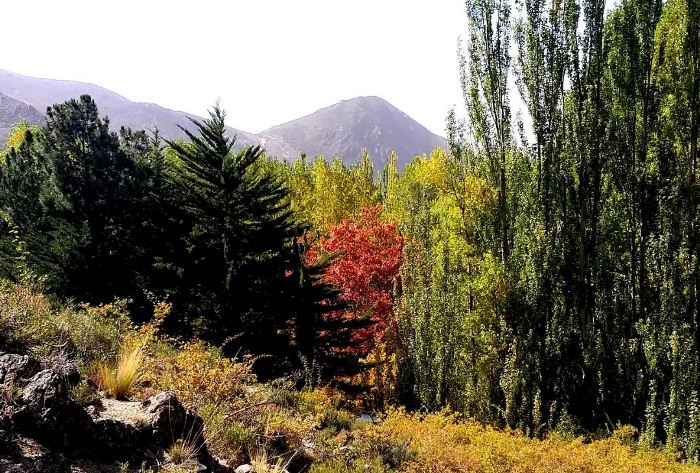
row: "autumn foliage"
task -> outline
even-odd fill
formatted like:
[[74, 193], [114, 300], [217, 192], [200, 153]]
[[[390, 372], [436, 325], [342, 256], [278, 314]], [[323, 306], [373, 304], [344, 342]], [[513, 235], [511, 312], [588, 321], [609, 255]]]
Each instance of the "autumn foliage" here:
[[343, 317], [351, 319], [359, 319], [370, 318], [373, 323], [366, 328], [357, 330], [353, 335], [355, 344], [353, 348], [357, 354], [363, 355], [367, 353], [375, 340], [382, 339], [388, 327], [394, 323], [393, 312], [393, 292], [402, 260], [403, 238], [398, 234], [395, 224], [382, 222], [380, 216], [382, 209], [380, 205], [365, 209], [357, 220], [344, 220], [340, 223], [331, 227], [327, 236], [320, 239], [317, 250], [309, 252], [309, 259], [317, 259], [323, 252], [337, 255], [327, 267], [323, 278], [324, 282], [335, 286], [339, 292], [339, 297], [348, 307], [337, 313], [329, 314], [329, 317]]

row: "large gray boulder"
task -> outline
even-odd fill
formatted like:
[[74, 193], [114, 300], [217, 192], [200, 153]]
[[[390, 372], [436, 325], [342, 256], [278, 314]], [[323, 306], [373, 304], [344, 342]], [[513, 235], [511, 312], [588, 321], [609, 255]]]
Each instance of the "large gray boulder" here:
[[93, 425], [92, 421], [85, 411], [70, 398], [70, 390], [75, 377], [67, 376], [64, 369], [46, 369], [37, 373], [26, 382], [18, 402], [18, 409], [12, 416], [12, 420], [15, 430], [39, 440], [48, 445], [73, 451], [80, 451], [87, 447], [86, 437], [90, 437], [93, 431]]

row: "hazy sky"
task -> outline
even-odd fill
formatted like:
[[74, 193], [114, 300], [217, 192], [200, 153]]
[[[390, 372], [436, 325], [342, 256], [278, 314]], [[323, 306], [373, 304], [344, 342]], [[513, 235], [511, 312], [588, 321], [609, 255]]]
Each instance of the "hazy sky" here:
[[452, 104], [463, 109], [456, 57], [457, 36], [466, 32], [466, 14], [463, 0], [363, 0], [345, 1], [323, 0], [208, 0], [186, 1], [144, 0], [35, 0], [31, 2], [3, 2], [1, 32], [6, 41], [0, 52], [0, 68], [27, 75], [96, 83], [136, 101], [153, 102], [174, 109], [201, 114], [219, 97], [228, 111], [228, 124], [244, 131], [257, 132], [347, 98], [364, 95], [376, 95], [384, 98], [435, 132], [444, 135], [444, 118]]

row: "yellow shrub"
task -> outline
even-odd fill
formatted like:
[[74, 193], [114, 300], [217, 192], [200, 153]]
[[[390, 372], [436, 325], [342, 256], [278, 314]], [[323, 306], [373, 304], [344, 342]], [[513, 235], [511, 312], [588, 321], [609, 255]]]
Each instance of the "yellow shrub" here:
[[247, 362], [239, 363], [223, 356], [219, 350], [208, 346], [202, 341], [187, 343], [171, 357], [155, 360], [150, 369], [149, 377], [156, 386], [163, 389], [172, 389], [183, 403], [189, 407], [195, 408], [205, 404], [228, 404], [243, 393], [246, 386], [255, 382], [255, 377], [251, 371], [251, 363]]
[[278, 410], [274, 410], [268, 414], [265, 423], [265, 427], [262, 436], [263, 442], [275, 450], [284, 443], [285, 450], [291, 451], [301, 447], [303, 440], [315, 427], [315, 422], [311, 419], [298, 418]]
[[396, 404], [397, 400], [397, 389], [398, 365], [397, 354], [389, 348], [386, 342], [378, 342], [366, 358], [360, 361], [373, 367], [355, 376], [352, 380], [352, 384], [366, 386], [366, 390], [357, 398], [355, 404], [358, 409], [372, 411], [383, 410], [386, 406]]
[[412, 472], [436, 471], [447, 472], [507, 472], [626, 473], [689, 472], [698, 470], [696, 466], [674, 462], [668, 455], [661, 451], [635, 452], [629, 446], [630, 429], [622, 429], [619, 435], [585, 444], [580, 439], [568, 440], [554, 436], [544, 440], [534, 440], [514, 431], [504, 431], [484, 426], [472, 420], [460, 420], [458, 416], [447, 413], [423, 414], [408, 414], [400, 410], [392, 410], [381, 424], [365, 426], [359, 438], [364, 445], [364, 451], [371, 452], [381, 442], [391, 441], [396, 445], [405, 445], [409, 455], [405, 457], [399, 471]]

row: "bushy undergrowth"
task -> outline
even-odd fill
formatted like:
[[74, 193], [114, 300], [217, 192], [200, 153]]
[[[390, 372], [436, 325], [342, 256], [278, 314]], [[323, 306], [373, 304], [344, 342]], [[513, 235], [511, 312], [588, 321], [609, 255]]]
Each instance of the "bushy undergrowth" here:
[[0, 346], [22, 349], [44, 359], [66, 354], [76, 359], [83, 365], [116, 358], [123, 336], [133, 328], [125, 308], [125, 302], [119, 301], [113, 304], [94, 306], [83, 304], [76, 307], [56, 304], [48, 297], [25, 285], [0, 285]]
[[[268, 384], [257, 384], [250, 360], [237, 361], [224, 357], [221, 351], [198, 341], [180, 342], [157, 335], [159, 327], [169, 312], [167, 304], [157, 304], [153, 321], [140, 327], [130, 324], [122, 303], [95, 307], [58, 305], [30, 288], [7, 286], [0, 288], [0, 350], [20, 348], [39, 356], [72, 356], [78, 360], [84, 376], [95, 375], [97, 367], [102, 366], [116, 379], [122, 364], [132, 369], [127, 391], [104, 385], [104, 390], [117, 397], [143, 398], [158, 390], [171, 389], [190, 408], [196, 410], [205, 422], [205, 436], [210, 450], [234, 466], [246, 462], [254, 463], [259, 471], [308, 471], [312, 473], [457, 472], [492, 472], [643, 473], [700, 471], [696, 465], [675, 462], [670, 452], [645, 449], [636, 444], [636, 430], [628, 426], [618, 429], [608, 438], [586, 442], [579, 438], [554, 435], [544, 440], [534, 440], [514, 431], [498, 430], [447, 412], [413, 414], [391, 409], [378, 423], [356, 422], [354, 414], [339, 408], [351, 403], [338, 392], [327, 388], [310, 391], [296, 391], [293, 378]], [[183, 440], [166, 453], [173, 463], [183, 463], [193, 456], [190, 445]], [[98, 395], [88, 384], [82, 383], [74, 389], [74, 395], [81, 404], [93, 403]]]

